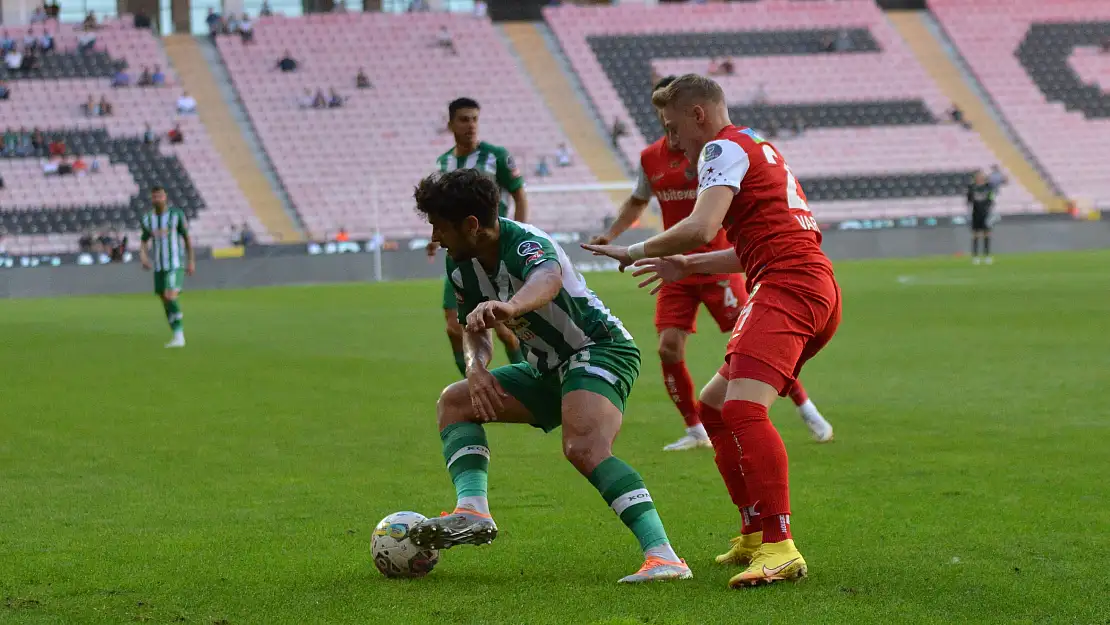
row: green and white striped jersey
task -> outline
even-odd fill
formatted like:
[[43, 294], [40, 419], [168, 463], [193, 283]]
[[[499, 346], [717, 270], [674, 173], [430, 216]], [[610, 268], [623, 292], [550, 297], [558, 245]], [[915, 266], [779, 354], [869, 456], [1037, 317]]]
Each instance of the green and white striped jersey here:
[[542, 373], [555, 371], [576, 352], [591, 345], [632, 342], [633, 338], [623, 325], [587, 286], [583, 277], [574, 267], [563, 249], [543, 231], [533, 226], [501, 217], [499, 242], [500, 258], [496, 274], [488, 274], [476, 258], [458, 265], [448, 257], [446, 269], [459, 303], [459, 321], [464, 324], [466, 316], [481, 302], [495, 300], [508, 302], [534, 269], [547, 262], [558, 262], [562, 271], [562, 287], [552, 302], [541, 308], [505, 323], [516, 335], [524, 346], [528, 362]]
[[499, 204], [499, 216], [504, 217], [508, 216], [508, 200], [510, 195], [524, 186], [524, 180], [513, 159], [506, 148], [481, 141], [475, 151], [463, 157], [456, 157], [454, 147], [441, 155], [436, 162], [437, 170], [444, 173], [461, 169], [477, 169], [498, 184], [502, 195]]
[[188, 221], [184, 212], [179, 208], [168, 206], [164, 212], [158, 213], [153, 210], [143, 215], [140, 221], [141, 227], [141, 238], [143, 242], [152, 241], [151, 248], [151, 258], [154, 271], [169, 271], [176, 270], [182, 267], [184, 247], [182, 239], [188, 236]]

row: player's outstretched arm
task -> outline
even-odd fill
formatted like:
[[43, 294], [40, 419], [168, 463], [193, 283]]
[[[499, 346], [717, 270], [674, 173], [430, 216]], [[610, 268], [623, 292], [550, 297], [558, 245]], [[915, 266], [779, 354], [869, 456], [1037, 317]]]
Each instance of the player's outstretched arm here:
[[632, 276], [646, 277], [638, 286], [644, 289], [654, 284], [650, 294], [656, 294], [666, 284], [677, 282], [693, 274], [743, 273], [743, 268], [733, 248], [711, 252], [688, 255], [676, 255], [658, 258], [647, 258], [636, 261], [632, 266], [636, 268]]
[[489, 329], [500, 323], [516, 318], [547, 305], [557, 296], [562, 286], [562, 274], [561, 265], [554, 261], [545, 261], [538, 265], [528, 273], [524, 283], [509, 302], [488, 301], [478, 304], [466, 318], [466, 329], [470, 332], [477, 332]]

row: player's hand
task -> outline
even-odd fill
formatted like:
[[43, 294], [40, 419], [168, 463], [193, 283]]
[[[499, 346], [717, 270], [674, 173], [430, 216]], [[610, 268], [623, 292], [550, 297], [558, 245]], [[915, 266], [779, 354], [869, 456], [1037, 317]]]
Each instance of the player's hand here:
[[596, 256], [606, 256], [619, 262], [619, 271], [623, 272], [625, 268], [633, 262], [629, 254], [627, 246], [596, 244], [582, 244], [582, 248], [593, 253]]
[[650, 292], [654, 295], [660, 291], [664, 285], [676, 282], [690, 275], [688, 258], [680, 255], [657, 258], [644, 258], [632, 264], [637, 268], [632, 275], [648, 277], [637, 285], [641, 288], [645, 288], [657, 282]]
[[503, 398], [509, 397], [495, 377], [484, 367], [472, 367], [467, 370], [466, 374], [472, 405], [479, 420], [483, 422], [495, 421], [498, 414], [504, 409]]
[[426, 246], [425, 249], [428, 256], [434, 256], [440, 247], [440, 243], [433, 241], [429, 241]]
[[488, 301], [478, 304], [472, 312], [466, 316], [466, 330], [472, 332], [488, 330], [501, 323], [512, 319], [515, 315], [514, 307], [508, 303], [499, 301]]
[[152, 269], [152, 264], [149, 259], [145, 258], [141, 258], [141, 266], [144, 271], [148, 271]]
[[195, 261], [188, 261], [185, 272], [187, 276], [193, 276], [195, 273]]
[[591, 238], [588, 243], [591, 245], [607, 245], [611, 242], [612, 238], [607, 234], [603, 234], [601, 235], [596, 235]]

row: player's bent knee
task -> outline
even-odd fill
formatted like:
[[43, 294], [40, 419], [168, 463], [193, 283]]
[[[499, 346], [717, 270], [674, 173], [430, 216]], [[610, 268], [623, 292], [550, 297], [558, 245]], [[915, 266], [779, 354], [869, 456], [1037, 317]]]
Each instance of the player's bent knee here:
[[469, 389], [466, 381], [462, 380], [447, 386], [441, 393], [437, 403], [437, 422], [440, 430], [455, 423], [473, 420], [474, 412], [470, 397]]
[[612, 455], [611, 444], [599, 436], [587, 435], [579, 436], [564, 436], [563, 443], [563, 451], [566, 458], [579, 472], [588, 477], [597, 466], [606, 458]]
[[723, 407], [728, 387], [728, 379], [717, 372], [712, 379], [704, 386], [699, 395], [699, 402], [719, 410]]
[[667, 363], [675, 363], [684, 361], [685, 351], [685, 333], [669, 330], [665, 330], [660, 335], [660, 340], [658, 348], [658, 353], [662, 362]]

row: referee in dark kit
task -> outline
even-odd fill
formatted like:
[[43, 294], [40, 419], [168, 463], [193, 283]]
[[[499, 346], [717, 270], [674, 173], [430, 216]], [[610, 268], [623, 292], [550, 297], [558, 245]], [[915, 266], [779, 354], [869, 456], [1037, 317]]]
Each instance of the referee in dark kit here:
[[[987, 176], [981, 171], [977, 171], [972, 184], [968, 186], [967, 199], [971, 212], [972, 246], [972, 258], [974, 265], [983, 262], [987, 264], [992, 264], [990, 240], [991, 234], [992, 211], [995, 199], [996, 188], [988, 182]], [[982, 248], [982, 256], [979, 255]]]

